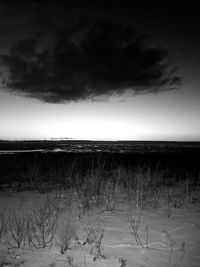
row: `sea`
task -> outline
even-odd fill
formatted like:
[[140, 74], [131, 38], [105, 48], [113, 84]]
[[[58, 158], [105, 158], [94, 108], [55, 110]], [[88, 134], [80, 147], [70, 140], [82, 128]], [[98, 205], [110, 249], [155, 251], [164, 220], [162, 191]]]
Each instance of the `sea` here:
[[48, 140], [16, 141], [6, 141], [2, 140], [0, 143], [0, 154], [30, 153], [38, 152], [41, 153], [91, 153], [111, 153], [134, 154], [180, 154], [186, 153], [193, 154], [200, 153], [200, 142], [179, 142], [157, 141], [94, 141], [72, 140]]

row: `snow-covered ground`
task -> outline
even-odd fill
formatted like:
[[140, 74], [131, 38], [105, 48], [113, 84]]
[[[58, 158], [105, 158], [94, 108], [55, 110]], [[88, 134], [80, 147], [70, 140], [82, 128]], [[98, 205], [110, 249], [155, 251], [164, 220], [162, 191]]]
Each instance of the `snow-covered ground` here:
[[[105, 211], [103, 207], [91, 209], [83, 214], [80, 206], [76, 200], [74, 200], [70, 214], [66, 212], [65, 216], [71, 216], [76, 229], [76, 235], [79, 239], [78, 243], [72, 238], [69, 248], [64, 254], [60, 254], [60, 249], [54, 241], [51, 248], [36, 249], [28, 246], [18, 249], [11, 245], [11, 242], [8, 243], [5, 237], [1, 239], [0, 252], [0, 266], [53, 267], [58, 267], [75, 266], [80, 267], [99, 266], [116, 266], [147, 267], [178, 266], [183, 267], [200, 266], [200, 207], [196, 205], [185, 208], [173, 208], [170, 213], [165, 211], [165, 207], [152, 208], [137, 210], [129, 201], [121, 200], [113, 211]], [[6, 191], [0, 193], [0, 210], [1, 214], [5, 211], [30, 211], [34, 206], [38, 199], [45, 198], [45, 196], [36, 192], [26, 192], [13, 193]], [[96, 258], [96, 253], [95, 248], [90, 255], [92, 244], [81, 245], [79, 241], [83, 242], [87, 239], [89, 226], [94, 226], [98, 224], [98, 230], [103, 233], [103, 237], [101, 247], [101, 256]], [[141, 243], [136, 241], [133, 229], [128, 220], [128, 215], [132, 217], [132, 221], [137, 227], [137, 233]]]

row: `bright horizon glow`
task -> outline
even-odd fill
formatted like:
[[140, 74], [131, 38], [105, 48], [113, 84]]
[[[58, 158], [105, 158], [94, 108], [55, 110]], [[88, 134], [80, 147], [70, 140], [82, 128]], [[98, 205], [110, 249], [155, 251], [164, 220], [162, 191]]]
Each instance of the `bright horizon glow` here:
[[171, 91], [158, 94], [133, 96], [115, 97], [109, 98], [107, 102], [84, 102], [60, 104], [52, 104], [42, 103], [36, 100], [21, 97], [5, 92], [0, 92], [0, 139], [13, 140], [32, 140], [60, 138], [68, 138], [74, 140], [108, 140], [112, 141], [119, 140], [148, 141], [200, 141], [200, 125], [199, 121], [200, 115], [199, 102], [196, 97], [191, 97], [186, 90]]

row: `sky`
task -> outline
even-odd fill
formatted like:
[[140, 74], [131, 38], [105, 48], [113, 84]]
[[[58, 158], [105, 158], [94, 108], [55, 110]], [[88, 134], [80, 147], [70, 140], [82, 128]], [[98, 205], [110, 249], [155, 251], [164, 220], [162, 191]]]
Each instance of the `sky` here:
[[68, 138], [86, 140], [127, 140], [200, 141], [200, 36], [198, 8], [194, 2], [187, 3], [163, 1], [138, 1], [131, 5], [122, 1], [84, 1], [71, 5], [56, 1], [47, 2], [28, 0], [26, 1], [0, 1], [0, 8], [0, 139], [16, 140], [35, 139]]

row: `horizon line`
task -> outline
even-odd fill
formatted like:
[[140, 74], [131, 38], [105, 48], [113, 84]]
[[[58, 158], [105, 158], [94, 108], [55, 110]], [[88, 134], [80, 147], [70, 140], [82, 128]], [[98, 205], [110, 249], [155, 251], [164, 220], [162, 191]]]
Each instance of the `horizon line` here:
[[121, 139], [85, 139], [67, 138], [53, 138], [29, 139], [0, 139], [0, 142], [31, 142], [40, 141], [38, 142], [47, 141], [71, 141], [94, 142], [176, 142], [193, 143], [200, 143], [200, 140], [165, 140], [167, 139], [159, 140], [154, 140], [148, 139], [150, 140], [127, 139], [128, 140], [123, 139], [119, 140]]

